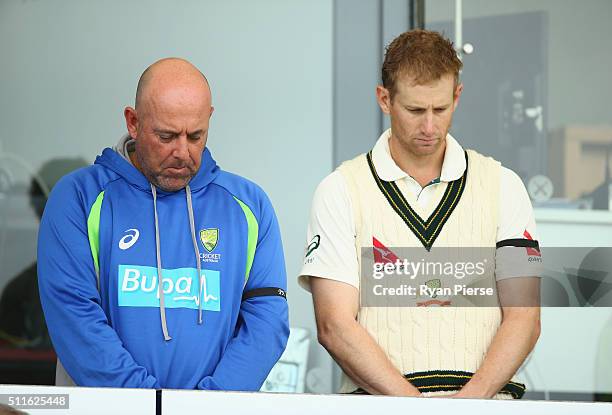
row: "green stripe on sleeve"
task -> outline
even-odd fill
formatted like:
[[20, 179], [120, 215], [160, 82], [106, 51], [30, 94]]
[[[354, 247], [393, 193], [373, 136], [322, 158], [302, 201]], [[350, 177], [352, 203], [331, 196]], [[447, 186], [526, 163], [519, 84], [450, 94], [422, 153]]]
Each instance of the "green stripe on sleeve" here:
[[254, 258], [255, 254], [258, 237], [258, 223], [253, 213], [249, 207], [234, 195], [234, 199], [238, 202], [244, 213], [247, 223], [248, 228], [247, 251], [247, 256], [245, 276], [245, 285], [247, 283]]
[[104, 196], [104, 190], [97, 197], [90, 210], [87, 221], [88, 237], [96, 274], [98, 286], [99, 291], [99, 238], [100, 216], [102, 203]]

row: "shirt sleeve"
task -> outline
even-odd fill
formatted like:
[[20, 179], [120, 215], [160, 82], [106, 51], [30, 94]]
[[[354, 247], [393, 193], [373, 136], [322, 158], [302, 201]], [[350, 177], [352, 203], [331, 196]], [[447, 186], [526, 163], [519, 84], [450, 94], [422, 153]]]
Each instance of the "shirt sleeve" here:
[[97, 286], [97, 279], [88, 237], [87, 216], [90, 205], [73, 180], [64, 178], [54, 188], [46, 205], [40, 227], [38, 241], [38, 273], [40, 298], [49, 332], [57, 355], [69, 375], [76, 384], [82, 386], [107, 387], [160, 388], [160, 384], [142, 365], [138, 364], [124, 347], [120, 338], [111, 326], [101, 306], [101, 301]]
[[528, 194], [522, 181], [518, 175], [508, 168], [502, 167], [500, 178], [500, 197], [499, 222], [497, 234], [496, 267], [496, 280], [517, 277], [527, 277], [540, 276], [542, 271], [542, 261], [533, 209]]
[[278, 222], [269, 199], [264, 194], [258, 209], [260, 213], [257, 218], [258, 226], [258, 235], [254, 258], [242, 299], [235, 336], [229, 343], [212, 375], [204, 377], [198, 384], [198, 389], [217, 390], [258, 391], [274, 365], [278, 360], [285, 349], [289, 334], [288, 307], [286, 297], [287, 281], [283, 250]]
[[314, 194], [308, 227], [302, 267], [298, 281], [303, 288], [310, 291], [309, 276], [331, 279], [349, 284], [359, 289], [359, 277], [358, 262], [355, 244], [356, 233], [354, 224], [353, 211], [346, 183], [340, 172], [334, 171], [320, 183]]

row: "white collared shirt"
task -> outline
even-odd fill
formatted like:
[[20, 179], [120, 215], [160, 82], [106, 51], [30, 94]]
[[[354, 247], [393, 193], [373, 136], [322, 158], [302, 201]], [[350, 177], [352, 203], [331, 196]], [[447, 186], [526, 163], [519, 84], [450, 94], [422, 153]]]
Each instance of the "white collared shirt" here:
[[[308, 290], [308, 280], [300, 276], [312, 276], [332, 279], [347, 283], [358, 288], [359, 275], [358, 262], [355, 252], [355, 243], [356, 233], [351, 202], [346, 182], [341, 173], [336, 170], [321, 181], [314, 194], [308, 229], [306, 247], [310, 243], [315, 235], [319, 235], [319, 244], [301, 268], [299, 283]], [[449, 134], [447, 135], [445, 153], [440, 178], [423, 187], [397, 165], [391, 156], [389, 146], [390, 130], [386, 130], [378, 139], [372, 151], [372, 160], [381, 179], [388, 181], [404, 180], [409, 193], [402, 192], [407, 201], [427, 218], [432, 212], [425, 209], [434, 209], [442, 197], [449, 182], [459, 179], [465, 173], [466, 163], [463, 147]], [[536, 226], [532, 206], [524, 185], [518, 175], [511, 170], [502, 166], [500, 174], [499, 219], [496, 238], [497, 242], [513, 239], [526, 239], [525, 232], [537, 241]], [[504, 260], [504, 255], [497, 254], [496, 259], [496, 279], [540, 275], [541, 263], [526, 264], [516, 267], [516, 261]], [[511, 252], [511, 248], [500, 248], [507, 252]]]

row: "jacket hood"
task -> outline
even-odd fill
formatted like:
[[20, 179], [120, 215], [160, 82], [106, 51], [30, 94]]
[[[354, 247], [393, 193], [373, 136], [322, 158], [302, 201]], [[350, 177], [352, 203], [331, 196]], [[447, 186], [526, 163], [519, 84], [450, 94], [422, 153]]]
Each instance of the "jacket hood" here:
[[[132, 185], [146, 192], [151, 192], [151, 186], [147, 178], [137, 168], [132, 165], [127, 152], [128, 147], [135, 141], [127, 134], [121, 138], [115, 147], [111, 148], [105, 148], [101, 155], [97, 156], [94, 164], [99, 164], [113, 171], [119, 175]], [[205, 187], [215, 179], [219, 173], [219, 168], [207, 147], [203, 153], [200, 167], [197, 173], [188, 184], [193, 192]], [[158, 188], [158, 194], [171, 194], [177, 192], [167, 192]]]

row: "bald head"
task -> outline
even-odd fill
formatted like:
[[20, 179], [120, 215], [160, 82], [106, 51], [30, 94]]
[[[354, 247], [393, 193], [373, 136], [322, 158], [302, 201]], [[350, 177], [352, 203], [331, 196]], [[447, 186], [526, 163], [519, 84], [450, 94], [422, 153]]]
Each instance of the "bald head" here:
[[176, 191], [184, 188], [199, 170], [208, 136], [209, 121], [213, 111], [210, 88], [204, 75], [190, 63], [182, 59], [168, 58], [154, 63], [142, 74], [138, 84], [135, 108], [126, 107], [124, 111], [128, 133], [135, 141], [134, 151], [129, 155], [133, 165], [143, 173], [152, 184], [167, 191]]
[[139, 80], [136, 93], [135, 106], [136, 110], [145, 106], [152, 97], [159, 96], [169, 88], [185, 88], [196, 92], [200, 92], [206, 103], [211, 104], [211, 94], [208, 82], [202, 72], [189, 62], [180, 58], [166, 58], [158, 61], [149, 66], [142, 74]]

